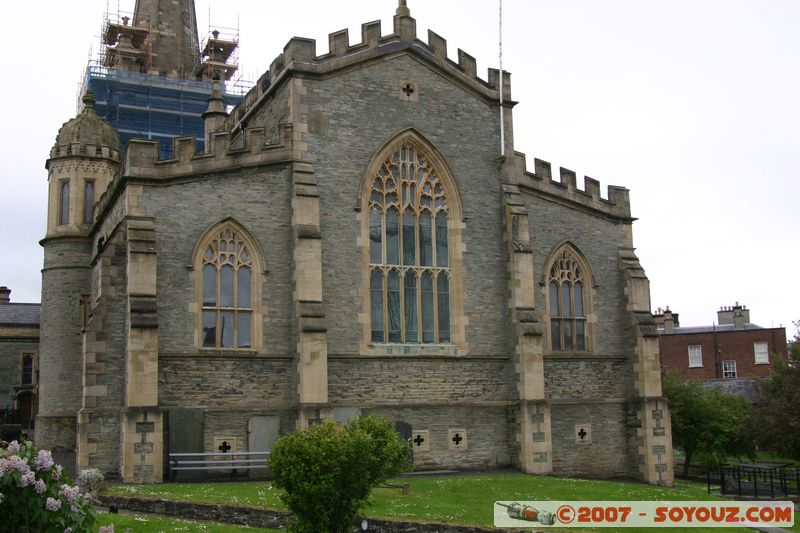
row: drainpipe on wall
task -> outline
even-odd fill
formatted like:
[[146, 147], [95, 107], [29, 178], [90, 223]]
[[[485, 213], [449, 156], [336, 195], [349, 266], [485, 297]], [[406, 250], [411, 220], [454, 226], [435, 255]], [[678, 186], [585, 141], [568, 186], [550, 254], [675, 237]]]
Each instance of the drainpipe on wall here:
[[721, 371], [721, 357], [720, 350], [718, 345], [718, 341], [716, 328], [716, 324], [712, 324], [713, 332], [713, 342], [715, 358], [715, 374], [717, 379], [722, 378]]

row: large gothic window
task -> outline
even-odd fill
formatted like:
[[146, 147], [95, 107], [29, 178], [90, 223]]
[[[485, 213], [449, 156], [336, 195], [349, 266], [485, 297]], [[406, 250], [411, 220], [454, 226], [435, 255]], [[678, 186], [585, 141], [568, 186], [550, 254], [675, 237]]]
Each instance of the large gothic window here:
[[251, 245], [241, 230], [233, 224], [225, 224], [213, 230], [203, 241], [200, 253], [202, 310], [201, 327], [201, 346], [205, 348], [230, 349], [251, 349], [253, 342], [253, 314], [256, 297], [254, 276], [259, 272], [258, 262]]
[[369, 200], [369, 269], [371, 342], [376, 343], [436, 344], [451, 344], [451, 274], [448, 237], [448, 223], [450, 215], [446, 191], [438, 173], [425, 153], [409, 140], [392, 152], [373, 177]]
[[587, 351], [586, 317], [586, 286], [588, 275], [584, 266], [577, 253], [570, 246], [566, 246], [556, 254], [550, 265], [548, 280], [548, 297], [550, 317], [550, 335], [552, 351]]

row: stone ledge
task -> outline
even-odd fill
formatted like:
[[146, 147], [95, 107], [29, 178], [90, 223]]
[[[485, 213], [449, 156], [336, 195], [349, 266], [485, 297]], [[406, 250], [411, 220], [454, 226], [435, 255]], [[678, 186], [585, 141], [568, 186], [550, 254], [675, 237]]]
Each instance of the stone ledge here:
[[[255, 527], [284, 529], [291, 519], [291, 514], [287, 512], [254, 508], [190, 502], [183, 502], [160, 499], [152, 499], [115, 496], [98, 496], [101, 506], [116, 506], [118, 509], [190, 519], [211, 521]], [[507, 533], [521, 533], [528, 530], [511, 530], [431, 523], [403, 522], [369, 518], [367, 531], [379, 533], [489, 533], [503, 531]]]

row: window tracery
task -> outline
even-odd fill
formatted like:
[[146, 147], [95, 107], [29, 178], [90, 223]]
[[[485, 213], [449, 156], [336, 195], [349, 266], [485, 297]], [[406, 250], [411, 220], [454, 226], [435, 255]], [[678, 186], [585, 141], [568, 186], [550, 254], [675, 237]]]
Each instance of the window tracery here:
[[574, 250], [567, 246], [557, 253], [555, 259], [551, 262], [548, 278], [548, 298], [550, 314], [550, 330], [551, 346], [553, 351], [587, 351], [586, 332], [586, 298], [585, 289], [587, 281], [587, 274], [583, 265]]
[[451, 276], [448, 235], [449, 211], [447, 194], [438, 173], [425, 153], [408, 140], [393, 151], [374, 176], [369, 194], [369, 251], [371, 339], [372, 343], [451, 344], [451, 307], [450, 298]]
[[259, 271], [256, 257], [248, 241], [234, 225], [226, 225], [213, 232], [202, 247], [201, 270], [201, 296], [202, 300], [201, 337], [201, 347], [206, 348], [229, 349], [251, 349], [253, 342], [253, 316], [255, 296], [255, 286], [254, 273]]

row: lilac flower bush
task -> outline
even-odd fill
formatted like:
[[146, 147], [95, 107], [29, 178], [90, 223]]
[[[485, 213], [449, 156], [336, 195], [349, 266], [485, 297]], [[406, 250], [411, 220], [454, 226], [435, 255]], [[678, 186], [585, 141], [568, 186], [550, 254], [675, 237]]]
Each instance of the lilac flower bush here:
[[90, 497], [80, 493], [78, 486], [73, 486], [67, 476], [62, 474], [61, 466], [55, 464], [49, 450], [37, 450], [31, 441], [20, 443], [13, 441], [4, 449], [0, 449], [0, 518], [0, 533], [13, 532], [61, 532], [78, 533], [91, 531], [95, 520], [95, 515]]

